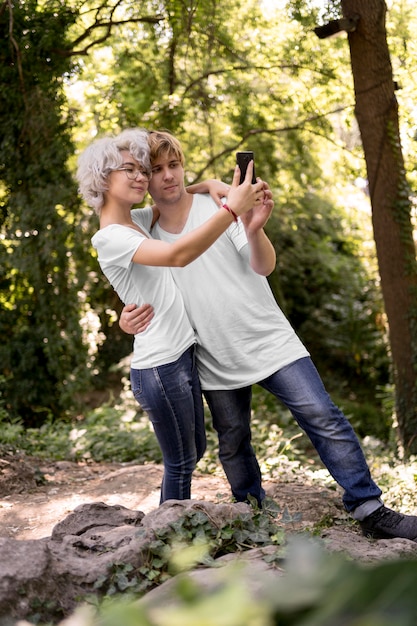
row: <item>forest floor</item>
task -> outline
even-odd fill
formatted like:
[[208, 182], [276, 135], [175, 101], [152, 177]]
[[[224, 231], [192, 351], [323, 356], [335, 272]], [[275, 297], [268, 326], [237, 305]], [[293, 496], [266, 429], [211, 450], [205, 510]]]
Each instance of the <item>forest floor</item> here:
[[[0, 536], [20, 540], [35, 540], [51, 536], [53, 527], [71, 513], [78, 505], [95, 502], [103, 502], [109, 505], [122, 505], [132, 510], [140, 510], [146, 514], [158, 507], [163, 466], [151, 463], [143, 465], [114, 463], [75, 463], [66, 461], [50, 462], [29, 457], [23, 454], [1, 454], [0, 459]], [[286, 514], [285, 529], [287, 535], [304, 531], [328, 536], [331, 541], [331, 549], [352, 554], [364, 562], [379, 559], [409, 556], [417, 559], [417, 545], [407, 540], [368, 540], [363, 537], [357, 524], [352, 521], [343, 509], [340, 490], [318, 484], [302, 473], [295, 475], [284, 469], [278, 480], [263, 482], [268, 496], [273, 499]], [[193, 500], [216, 502], [231, 502], [229, 486], [224, 476], [195, 472], [192, 487]], [[296, 515], [297, 521], [287, 520]]]
[[[0, 455], [0, 536], [28, 540], [50, 536], [54, 526], [72, 512], [78, 505], [100, 501], [110, 505], [119, 504], [133, 510], [141, 510], [146, 514], [158, 506], [163, 466], [150, 463], [145, 465], [112, 463], [75, 463], [66, 461], [48, 462], [20, 454]], [[265, 482], [266, 494], [278, 503], [281, 510], [287, 508], [290, 515], [298, 514], [300, 521], [289, 523], [289, 529], [296, 530], [311, 528], [322, 520], [332, 520], [336, 523], [350, 523], [342, 507], [340, 494], [333, 490], [315, 485], [283, 480], [279, 482]], [[214, 475], [195, 472], [192, 485], [192, 498], [196, 500], [207, 500], [213, 502], [232, 501], [228, 482], [222, 474]]]

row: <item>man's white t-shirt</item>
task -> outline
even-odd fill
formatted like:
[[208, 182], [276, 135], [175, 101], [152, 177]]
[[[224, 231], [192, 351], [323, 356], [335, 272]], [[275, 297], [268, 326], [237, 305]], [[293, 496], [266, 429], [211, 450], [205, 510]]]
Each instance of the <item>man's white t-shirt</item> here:
[[98, 254], [98, 260], [103, 272], [123, 302], [139, 305], [150, 302], [154, 308], [154, 318], [145, 332], [135, 335], [131, 366], [136, 369], [143, 369], [166, 364], [177, 360], [186, 349], [195, 343], [195, 336], [189, 321], [180, 292], [176, 286], [169, 267], [156, 267], [143, 265], [131, 262], [133, 255], [146, 238], [136, 230], [127, 226], [112, 224], [98, 231], [92, 238], [92, 243]]
[[[243, 225], [239, 222], [234, 224], [201, 256], [184, 268], [170, 268], [183, 297], [186, 309], [197, 338], [197, 361], [202, 388], [207, 390], [240, 388], [258, 382], [290, 363], [309, 354], [277, 304], [266, 278], [255, 273], [250, 266], [247, 239]], [[151, 232], [153, 236], [168, 242], [174, 242], [178, 237], [193, 230], [209, 219], [219, 209], [209, 195], [195, 194], [187, 222], [181, 235], [164, 232], [157, 223]], [[144, 218], [146, 214], [140, 210], [132, 212], [133, 221]]]

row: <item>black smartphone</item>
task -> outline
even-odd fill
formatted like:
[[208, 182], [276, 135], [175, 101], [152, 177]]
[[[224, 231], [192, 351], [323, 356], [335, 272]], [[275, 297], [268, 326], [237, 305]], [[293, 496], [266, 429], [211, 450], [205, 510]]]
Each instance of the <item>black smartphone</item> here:
[[[236, 153], [236, 161], [239, 166], [241, 174], [240, 175], [240, 185], [244, 181], [246, 174], [248, 164], [252, 159], [254, 162], [254, 153], [251, 151], [241, 151]], [[255, 162], [253, 165], [253, 169], [252, 184], [256, 183]]]

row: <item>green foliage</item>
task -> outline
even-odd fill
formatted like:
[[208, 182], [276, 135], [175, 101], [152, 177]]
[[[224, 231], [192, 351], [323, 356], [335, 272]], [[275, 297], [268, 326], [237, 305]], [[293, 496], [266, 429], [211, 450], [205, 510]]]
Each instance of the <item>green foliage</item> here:
[[[390, 379], [390, 364], [388, 355], [386, 327], [381, 313], [383, 306], [372, 259], [359, 254], [364, 244], [359, 233], [355, 215], [349, 215], [336, 208], [324, 198], [313, 194], [298, 197], [283, 197], [267, 226], [268, 234], [277, 251], [277, 270], [269, 279], [276, 297], [297, 332], [308, 348], [329, 389], [337, 389], [340, 396], [361, 401], [373, 401], [376, 409], [375, 394], [377, 388], [386, 386]], [[379, 425], [378, 434], [367, 420], [373, 434], [387, 438], [390, 423], [388, 419]]]
[[98, 461], [136, 462], [141, 463], [152, 461], [162, 463], [162, 456], [155, 436], [147, 416], [141, 412], [130, 412], [126, 413], [126, 409], [108, 407], [104, 406], [93, 411], [80, 423], [78, 428], [71, 430], [71, 437], [73, 445], [72, 452], [76, 458], [91, 459]]
[[0, 15], [0, 97], [1, 177], [5, 190], [2, 206], [3, 218], [0, 224], [0, 335], [8, 340], [2, 341], [0, 347], [1, 372], [4, 380], [1, 391], [7, 409], [12, 417], [19, 417], [26, 425], [36, 425], [52, 417], [56, 418], [74, 407], [76, 394], [85, 387], [88, 377], [86, 366], [87, 348], [83, 342], [77, 291], [82, 289], [85, 276], [77, 257], [80, 243], [77, 228], [77, 213], [79, 209], [73, 181], [65, 164], [72, 149], [68, 120], [62, 119], [60, 109], [65, 101], [62, 89], [62, 76], [72, 70], [70, 60], [55, 51], [66, 47], [66, 26], [76, 17], [67, 8], [45, 4], [41, 8], [36, 1], [5, 4]]
[[126, 591], [142, 593], [160, 584], [179, 572], [198, 565], [215, 566], [215, 559], [228, 554], [245, 551], [257, 547], [272, 545], [281, 545], [284, 537], [282, 525], [291, 521], [287, 511], [281, 512], [279, 506], [272, 502], [266, 502], [262, 509], [255, 506], [253, 512], [241, 514], [232, 521], [226, 521], [219, 525], [202, 509], [195, 508], [187, 512], [166, 528], [154, 530], [154, 539], [149, 543], [147, 557], [144, 563], [138, 568], [126, 564], [116, 563], [109, 574], [102, 577], [95, 583], [95, 588], [100, 594], [109, 596]]
[[0, 418], [0, 445], [4, 445], [42, 459], [102, 462], [132, 462], [141, 463], [162, 461], [161, 452], [147, 416], [117, 407], [103, 406], [86, 415], [82, 420], [45, 421], [40, 427], [26, 427], [19, 419]]

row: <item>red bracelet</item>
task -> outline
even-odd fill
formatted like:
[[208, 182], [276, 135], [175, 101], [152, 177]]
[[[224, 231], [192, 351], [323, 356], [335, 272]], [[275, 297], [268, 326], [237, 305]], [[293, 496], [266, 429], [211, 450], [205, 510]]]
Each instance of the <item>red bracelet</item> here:
[[238, 221], [238, 217], [234, 211], [226, 204], [222, 204], [222, 207], [228, 211], [233, 217], [234, 221], [236, 222]]

